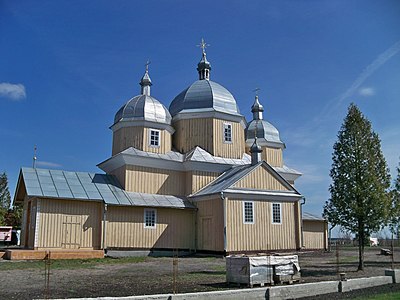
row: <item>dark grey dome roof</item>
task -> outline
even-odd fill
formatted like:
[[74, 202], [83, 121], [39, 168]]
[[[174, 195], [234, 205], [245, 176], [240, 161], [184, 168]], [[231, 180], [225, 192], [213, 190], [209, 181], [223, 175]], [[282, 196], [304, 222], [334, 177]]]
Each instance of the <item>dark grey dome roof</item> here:
[[284, 145], [280, 138], [279, 132], [276, 127], [267, 121], [261, 119], [257, 120], [252, 120], [248, 125], [246, 131], [246, 144], [249, 146], [254, 143], [255, 132], [257, 132], [257, 141], [262, 147], [266, 143], [270, 143]]
[[194, 109], [199, 110], [203, 109], [206, 111], [212, 110], [229, 114], [240, 115], [240, 112], [235, 99], [231, 93], [225, 88], [219, 84], [209, 80], [197, 80], [190, 86], [179, 94], [171, 103], [168, 109], [173, 117], [180, 112], [187, 110], [192, 110]]
[[171, 125], [171, 116], [167, 108], [156, 99], [148, 95], [138, 95], [131, 99], [119, 109], [115, 116], [114, 120], [114, 124], [121, 120], [140, 120], [166, 124]]

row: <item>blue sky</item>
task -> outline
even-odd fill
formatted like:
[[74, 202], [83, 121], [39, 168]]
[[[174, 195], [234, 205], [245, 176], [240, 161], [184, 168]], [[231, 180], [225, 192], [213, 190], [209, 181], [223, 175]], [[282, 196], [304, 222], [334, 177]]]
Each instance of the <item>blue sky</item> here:
[[320, 215], [324, 203], [329, 197], [330, 171], [332, 147], [350, 102], [356, 102], [382, 140], [382, 148], [393, 175], [400, 155], [400, 1], [164, 1], [24, 1], [0, 0], [0, 171], [6, 171], [9, 177], [10, 190], [13, 195], [20, 167], [32, 166], [33, 146], [37, 145], [38, 167], [70, 170], [100, 172], [95, 165], [111, 156], [111, 134], [108, 128], [112, 123], [114, 115], [121, 105], [141, 90], [138, 83], [143, 73], [146, 60], [151, 59], [150, 74], [153, 82], [152, 95], [168, 106], [172, 99], [197, 78], [196, 66], [202, 54], [197, 45], [203, 36], [209, 45], [207, 56], [212, 65], [211, 79], [221, 84], [231, 91], [247, 119], [251, 118], [250, 107], [254, 99], [254, 89], [260, 87], [260, 99], [265, 108], [264, 117], [278, 128], [287, 147], [284, 153], [285, 163], [305, 174], [297, 182], [297, 187], [307, 198], [306, 210]]

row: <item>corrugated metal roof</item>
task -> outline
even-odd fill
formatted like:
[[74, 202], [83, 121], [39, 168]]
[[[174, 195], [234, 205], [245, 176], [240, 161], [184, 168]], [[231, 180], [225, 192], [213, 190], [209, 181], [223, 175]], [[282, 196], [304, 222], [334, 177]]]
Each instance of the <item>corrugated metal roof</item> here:
[[68, 171], [26, 168], [22, 168], [20, 180], [23, 180], [26, 188], [27, 195], [30, 196], [78, 200], [97, 201], [103, 201], [109, 205], [136, 206], [171, 207], [172, 208], [195, 208], [187, 199], [169, 195], [164, 195], [127, 192], [122, 189], [115, 176], [110, 175], [81, 172], [72, 172]]
[[310, 213], [303, 211], [302, 216], [303, 220], [308, 220], [321, 221], [325, 221], [325, 219], [321, 217], [319, 217]]

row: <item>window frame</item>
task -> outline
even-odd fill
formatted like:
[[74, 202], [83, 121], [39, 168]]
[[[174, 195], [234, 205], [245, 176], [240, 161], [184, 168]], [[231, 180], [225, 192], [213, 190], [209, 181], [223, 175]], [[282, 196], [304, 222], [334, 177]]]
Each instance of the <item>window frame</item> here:
[[[143, 225], [144, 223], [144, 228], [155, 229], [157, 224], [157, 210], [155, 209], [145, 208], [144, 211], [144, 220]], [[153, 213], [154, 211], [154, 224], [152, 225], [147, 225], [148, 223], [146, 217], [147, 217], [147, 213]], [[150, 221], [149, 223], [151, 223]]]
[[[155, 148], [159, 148], [161, 145], [161, 131], [157, 129], [155, 129], [149, 128], [149, 139], [148, 143], [149, 147]], [[156, 133], [157, 133], [158, 138], [157, 143], [158, 141], [157, 145], [152, 145], [152, 138], [153, 132]]]
[[[271, 223], [274, 224], [282, 224], [282, 203], [273, 202], [275, 203], [271, 203]], [[276, 222], [274, 218], [274, 205], [278, 205], [279, 207], [279, 222]]]
[[[233, 143], [233, 133], [232, 135], [233, 128], [232, 123], [223, 123], [223, 142], [227, 144], [229, 144]], [[226, 138], [227, 136], [225, 131], [228, 129], [229, 131], [229, 136], [230, 140], [227, 140]]]
[[[253, 201], [243, 201], [243, 224], [254, 224], [255, 222], [255, 206]], [[251, 213], [252, 221], [246, 221], [246, 204], [251, 204]]]

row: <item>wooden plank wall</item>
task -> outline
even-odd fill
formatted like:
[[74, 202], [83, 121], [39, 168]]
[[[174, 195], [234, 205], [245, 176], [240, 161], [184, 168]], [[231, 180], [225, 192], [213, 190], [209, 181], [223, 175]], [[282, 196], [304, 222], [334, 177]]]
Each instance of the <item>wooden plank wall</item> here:
[[186, 194], [189, 195], [196, 192], [209, 183], [215, 179], [221, 174], [219, 173], [214, 172], [198, 171], [193, 171], [191, 172], [186, 172]]
[[171, 135], [167, 130], [160, 130], [160, 147], [153, 147], [149, 146], [149, 128], [130, 126], [132, 127], [125, 127], [121, 128], [114, 132], [113, 139], [112, 156], [130, 147], [133, 147], [140, 150], [148, 152], [159, 153], [166, 153], [170, 151], [172, 146]]
[[[218, 157], [231, 158], [241, 159], [245, 151], [245, 138], [244, 134], [245, 132], [241, 124], [235, 122], [218, 119], [213, 119], [213, 134], [214, 138], [213, 155]], [[232, 143], [224, 143], [224, 124], [226, 123], [232, 125]]]
[[101, 241], [101, 218], [102, 204], [98, 202], [70, 200], [60, 200], [40, 199], [40, 220], [38, 240], [38, 248], [56, 248], [79, 249], [99, 249]]
[[326, 222], [324, 221], [320, 221], [314, 220], [316, 221], [308, 220], [303, 220], [303, 236], [304, 240], [303, 244], [306, 249], [326, 249], [327, 247], [327, 241]]
[[270, 190], [275, 190], [284, 191], [289, 189], [286, 187], [274, 177], [270, 173], [264, 166], [260, 166], [251, 172], [235, 184], [234, 183], [234, 187], [243, 188], [259, 189]]
[[223, 202], [221, 198], [217, 197], [217, 198], [210, 200], [197, 201], [195, 204], [198, 208], [197, 215], [197, 250], [224, 251], [224, 235], [223, 231], [224, 227], [223, 220]]
[[177, 171], [137, 166], [126, 166], [125, 189], [127, 191], [157, 194], [171, 195], [184, 196], [186, 187], [185, 182], [185, 173]]
[[254, 201], [254, 224], [243, 224], [243, 200], [237, 199], [229, 198], [227, 202], [227, 251], [254, 251], [273, 250], [296, 249], [296, 230], [294, 210], [294, 203], [282, 202], [281, 208], [282, 224], [272, 224], [271, 206], [271, 202]]
[[195, 249], [195, 210], [187, 210], [164, 208], [157, 208], [157, 224], [155, 229], [151, 228], [144, 228], [144, 207], [127, 207], [109, 206], [107, 212], [106, 239], [105, 243], [106, 247], [133, 248], [168, 248]]
[[262, 159], [269, 163], [271, 166], [276, 167], [282, 167], [283, 165], [283, 153], [282, 149], [278, 148], [262, 147], [263, 150], [262, 155]]

